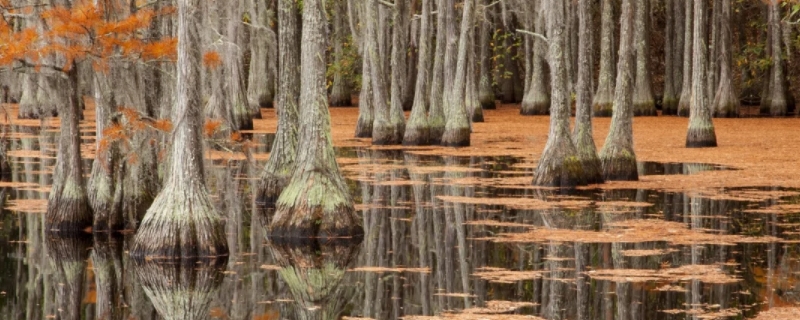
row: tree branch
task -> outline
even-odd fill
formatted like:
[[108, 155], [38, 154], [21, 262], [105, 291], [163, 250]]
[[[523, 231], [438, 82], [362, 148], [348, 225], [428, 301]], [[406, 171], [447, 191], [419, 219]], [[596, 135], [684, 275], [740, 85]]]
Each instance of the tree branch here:
[[395, 7], [395, 4], [389, 2], [384, 0], [376, 0], [378, 3], [388, 7], [393, 8]]
[[546, 42], [550, 42], [549, 41], [547, 38], [540, 34], [533, 32], [521, 29], [516, 29], [516, 32], [537, 37], [541, 39]]

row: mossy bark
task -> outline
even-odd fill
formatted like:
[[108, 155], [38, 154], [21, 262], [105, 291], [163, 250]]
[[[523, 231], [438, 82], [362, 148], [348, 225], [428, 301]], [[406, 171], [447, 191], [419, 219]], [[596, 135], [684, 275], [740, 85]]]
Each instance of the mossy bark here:
[[706, 42], [707, 38], [705, 25], [707, 4], [703, 1], [696, 1], [694, 5], [694, 17], [695, 23], [693, 33], [693, 45], [694, 49], [693, 58], [693, 75], [689, 125], [686, 141], [686, 147], [690, 148], [705, 147], [716, 147], [717, 145], [715, 132], [711, 116], [712, 111], [709, 104], [707, 85], [707, 75], [706, 71], [707, 59]]
[[[444, 101], [447, 113], [445, 128], [440, 144], [444, 146], [455, 147], [469, 146], [471, 129], [469, 124], [469, 120], [466, 110], [465, 96], [467, 72], [467, 61], [470, 42], [472, 30], [472, 24], [474, 17], [474, 5], [475, 0], [466, 0], [464, 3], [460, 34], [457, 39], [458, 43], [457, 56], [455, 63], [455, 77], [449, 92], [446, 92]], [[455, 25], [448, 25], [448, 41], [454, 41], [453, 37], [455, 32]], [[447, 8], [450, 10], [449, 15], [454, 19], [454, 8]]]
[[417, 73], [414, 100], [410, 115], [403, 138], [403, 145], [426, 145], [430, 143], [430, 130], [427, 113], [429, 88], [428, 77], [429, 79], [428, 67], [431, 55], [430, 50], [430, 44], [432, 39], [430, 30], [431, 10], [431, 0], [422, 0], [422, 15], [420, 25], [420, 35]]
[[633, 85], [631, 81], [633, 77], [633, 7], [632, 0], [623, 0], [620, 19], [620, 45], [614, 101], [614, 108], [611, 123], [611, 127], [600, 155], [600, 159], [602, 164], [603, 176], [605, 180], [638, 180], [638, 174], [635, 153], [633, 147]]
[[78, 77], [77, 70], [74, 65], [66, 74], [65, 88], [67, 96], [60, 110], [61, 120], [57, 159], [53, 175], [53, 185], [49, 195], [46, 216], [46, 227], [47, 232], [66, 233], [78, 233], [83, 232], [85, 228], [92, 225], [93, 215], [87, 196], [83, 174], [83, 165], [80, 152], [80, 135], [79, 124], [80, 108], [77, 87]]
[[676, 114], [684, 117], [689, 116], [692, 96], [693, 76], [693, 61], [694, 43], [693, 38], [694, 14], [693, 1], [689, 0], [685, 0], [684, 37], [683, 70], [682, 74], [683, 76], [681, 88], [682, 88]]
[[602, 0], [601, 31], [600, 54], [600, 67], [597, 90], [593, 100], [593, 113], [595, 117], [609, 117], [612, 115], [614, 94], [615, 70], [615, 63], [614, 54], [615, 48], [614, 33], [614, 17], [613, 0]]
[[577, 156], [583, 168], [583, 175], [588, 183], [603, 183], [602, 166], [597, 151], [593, 136], [592, 117], [593, 78], [592, 76], [594, 68], [593, 61], [593, 23], [590, 0], [578, 0], [578, 6], [579, 24], [578, 63], [576, 93], [576, 104], [575, 127], [571, 138], [577, 150]]
[[279, 68], [278, 72], [280, 80], [277, 101], [278, 126], [270, 154], [270, 157], [264, 167], [256, 194], [257, 202], [269, 208], [274, 208], [276, 200], [291, 177], [294, 167], [297, 150], [298, 128], [298, 110], [300, 83], [300, 75], [297, 66], [300, 62], [300, 53], [298, 9], [293, 0], [280, 0], [278, 9], [279, 39]]
[[549, 37], [549, 47], [548, 51], [551, 74], [551, 105], [550, 130], [547, 143], [535, 171], [533, 185], [566, 188], [573, 188], [578, 185], [586, 184], [582, 165], [574, 144], [569, 134], [569, 118], [570, 114], [566, 68], [566, 56], [567, 56], [564, 32], [565, 28], [565, 3], [559, 0], [548, 0], [547, 33]]
[[649, 36], [649, 6], [650, 0], [637, 0], [635, 12], [634, 40], [635, 44], [636, 65], [634, 95], [633, 100], [634, 112], [634, 116], [656, 116], [655, 100], [651, 85], [650, 59]]
[[224, 256], [228, 253], [222, 218], [216, 211], [211, 201], [205, 185], [205, 173], [203, 161], [202, 114], [200, 107], [200, 73], [201, 53], [197, 48], [200, 42], [199, 27], [201, 12], [198, 0], [178, 0], [178, 49], [176, 99], [171, 121], [175, 126], [170, 152], [168, 174], [163, 188], [147, 212], [135, 237], [130, 252], [131, 256], [138, 258], [153, 257], [209, 257]]
[[321, 0], [305, 0], [302, 23], [301, 78], [299, 145], [305, 146], [298, 151], [295, 168], [290, 181], [278, 199], [275, 214], [269, 227], [270, 237], [285, 238], [314, 238], [349, 237], [364, 233], [356, 214], [352, 199], [336, 162], [331, 135], [330, 119], [325, 88], [325, 61], [319, 59], [326, 51], [325, 13]]

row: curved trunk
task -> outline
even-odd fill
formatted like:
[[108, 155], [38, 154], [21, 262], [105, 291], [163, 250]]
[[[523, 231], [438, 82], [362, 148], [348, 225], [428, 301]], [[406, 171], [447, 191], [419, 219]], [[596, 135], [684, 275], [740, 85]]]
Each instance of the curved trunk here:
[[[333, 6], [334, 14], [332, 15], [334, 35], [333, 52], [332, 56], [335, 64], [342, 68], [345, 62], [344, 51], [344, 46], [347, 39], [346, 16], [346, 3], [339, 1]], [[332, 86], [331, 84], [330, 103], [331, 106], [352, 106], [351, 95], [351, 86], [344, 72], [335, 72], [333, 76]]]
[[715, 131], [711, 117], [711, 111], [709, 104], [708, 98], [706, 65], [707, 61], [706, 42], [707, 37], [706, 32], [706, 11], [707, 5], [705, 1], [695, 1], [694, 8], [694, 19], [695, 23], [694, 27], [693, 42], [694, 51], [693, 56], [693, 75], [689, 126], [686, 141], [686, 147], [692, 148], [701, 147], [717, 147]]
[[590, 0], [578, 0], [579, 25], [578, 62], [576, 93], [576, 105], [575, 126], [572, 138], [577, 150], [577, 155], [582, 165], [584, 176], [588, 183], [603, 183], [602, 167], [593, 137], [592, 118], [592, 106], [593, 72], [594, 68], [593, 59], [594, 54], [593, 47], [593, 23]]
[[693, 0], [685, 0], [684, 35], [684, 39], [683, 70], [682, 74], [683, 76], [681, 88], [682, 88], [677, 110], [677, 114], [680, 116], [688, 116], [692, 97], [692, 86], [693, 80], [692, 76], [693, 72], [693, 56], [694, 49], [693, 32], [694, 18]]
[[444, 12], [445, 0], [436, 0], [437, 7], [436, 42], [432, 72], [428, 115], [428, 119], [430, 128], [429, 134], [430, 144], [436, 145], [440, 143], [445, 126], [444, 107], [444, 86], [445, 78], [444, 67], [446, 40], [446, 36], [445, 31], [447, 26]]
[[634, 16], [632, 0], [623, 0], [620, 19], [620, 42], [619, 59], [614, 97], [614, 107], [610, 130], [600, 155], [604, 180], [638, 180], [638, 176], [635, 152], [633, 148], [633, 130], [632, 126], [633, 116], [633, 86], [631, 82], [633, 78], [633, 49], [633, 22]]
[[480, 72], [478, 86], [478, 98], [483, 109], [496, 109], [496, 98], [492, 86], [491, 72], [492, 68], [491, 62], [490, 41], [492, 36], [491, 21], [484, 21], [478, 25], [480, 30], [478, 48], [479, 48]]
[[649, 36], [649, 6], [650, 0], [637, 0], [636, 6], [634, 31], [636, 63], [635, 84], [633, 101], [634, 111], [634, 116], [656, 116], [657, 112], [655, 105], [655, 101], [651, 86]]
[[549, 0], [547, 4], [548, 8], [547, 27], [549, 42], [548, 56], [551, 73], [552, 100], [550, 122], [550, 129], [547, 143], [540, 159], [534, 175], [533, 185], [565, 188], [572, 188], [578, 185], [587, 184], [581, 162], [578, 157], [578, 152], [569, 134], [569, 121], [570, 113], [568, 83], [566, 66], [569, 53], [566, 49], [565, 28], [565, 3], [560, 0]]
[[136, 235], [130, 251], [131, 256], [139, 258], [150, 256], [179, 257], [208, 257], [227, 255], [227, 247], [222, 218], [214, 208], [205, 185], [205, 173], [203, 161], [202, 114], [200, 107], [201, 98], [198, 91], [201, 87], [200, 73], [201, 53], [196, 49], [200, 43], [199, 26], [201, 12], [198, 0], [177, 0], [178, 22], [177, 30], [178, 41], [177, 78], [175, 104], [172, 114], [173, 136], [167, 170], [166, 183], [148, 210]]
[[53, 175], [53, 185], [48, 198], [48, 205], [46, 215], [46, 228], [47, 232], [68, 233], [79, 233], [92, 224], [92, 211], [88, 201], [83, 174], [83, 165], [80, 152], [80, 132], [79, 128], [80, 106], [78, 102], [78, 73], [74, 62], [72, 67], [66, 74], [67, 78], [64, 91], [68, 95], [60, 110], [61, 120], [57, 159]]
[[[533, 41], [532, 68], [532, 77], [530, 80], [530, 85], [527, 93], [522, 101], [520, 113], [524, 115], [545, 115], [550, 113], [551, 102], [545, 78], [545, 52], [547, 48], [545, 41], [537, 37]], [[544, 8], [539, 7], [536, 15], [535, 24], [535, 32], [542, 34], [546, 34], [545, 25]], [[539, 6], [542, 6], [542, 0], [539, 0]], [[554, 72], [551, 68], [551, 77]]]
[[714, 98], [713, 107], [715, 117], [738, 117], [740, 104], [738, 97], [735, 93], [732, 78], [732, 71], [731, 66], [732, 62], [731, 53], [731, 6], [730, 1], [722, 1], [720, 23], [721, 25], [719, 46], [720, 71], [719, 84]]
[[597, 90], [593, 100], [593, 112], [595, 117], [609, 117], [612, 115], [614, 95], [615, 68], [614, 49], [614, 21], [613, 4], [612, 0], [602, 0], [601, 31], [600, 56], [600, 67]]
[[[455, 79], [453, 82], [451, 90], [445, 97], [445, 105], [447, 109], [447, 113], [445, 129], [440, 144], [444, 146], [457, 147], [469, 146], [471, 129], [468, 117], [466, 111], [465, 94], [467, 78], [467, 55], [470, 50], [470, 35], [473, 29], [472, 24], [474, 17], [474, 0], [465, 0], [463, 7], [463, 14], [461, 25], [460, 35], [458, 38], [458, 45], [457, 58], [455, 66]], [[449, 27], [453, 34], [455, 26], [451, 25]], [[452, 17], [454, 8], [450, 7]]]
[[274, 208], [276, 200], [291, 177], [295, 162], [297, 150], [298, 128], [298, 109], [300, 82], [299, 65], [300, 53], [298, 9], [293, 0], [280, 0], [278, 4], [279, 46], [279, 65], [278, 75], [280, 79], [277, 100], [278, 125], [269, 158], [262, 172], [257, 192], [257, 201], [264, 204], [269, 208]]
[[417, 72], [415, 94], [412, 108], [405, 132], [403, 142], [404, 145], [426, 145], [430, 143], [429, 137], [430, 131], [427, 113], [429, 84], [428, 83], [428, 69], [430, 58], [430, 50], [429, 46], [432, 38], [430, 32], [431, 5], [429, 0], [422, 0], [422, 15], [420, 25], [420, 34]]
[[326, 62], [318, 57], [325, 56], [326, 44], [326, 25], [324, 8], [321, 0], [305, 0], [303, 4], [301, 64], [299, 145], [305, 146], [297, 152], [296, 165], [289, 183], [281, 194], [277, 202], [275, 215], [269, 227], [271, 236], [293, 238], [353, 236], [363, 234], [363, 230], [356, 215], [352, 199], [336, 162], [330, 130], [330, 121], [325, 86], [326, 81], [325, 76]]

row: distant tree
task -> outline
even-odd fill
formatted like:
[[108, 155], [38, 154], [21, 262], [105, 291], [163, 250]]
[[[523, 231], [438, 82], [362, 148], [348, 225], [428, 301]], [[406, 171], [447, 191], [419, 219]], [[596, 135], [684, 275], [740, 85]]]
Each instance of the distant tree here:
[[706, 15], [707, 5], [706, 1], [696, 0], [694, 5], [693, 53], [692, 88], [689, 125], [686, 140], [686, 147], [716, 147], [717, 143], [714, 126], [711, 118], [712, 112], [708, 95], [706, 65], [707, 67], [707, 50]]
[[429, 135], [430, 143], [436, 145], [440, 143], [445, 126], [444, 104], [445, 82], [445, 57], [447, 42], [446, 27], [447, 23], [445, 6], [446, 8], [446, 0], [436, 0], [437, 11], [436, 36], [435, 34], [436, 45], [433, 57], [433, 63], [431, 79], [431, 84], [428, 114], [428, 119], [430, 128]]
[[[490, 43], [492, 35], [492, 23], [491, 19], [481, 19], [478, 26], [479, 30], [479, 35], [477, 45], [479, 53], [479, 78], [478, 87], [479, 89], [478, 98], [483, 109], [496, 109], [496, 99], [492, 85], [492, 77], [491, 72], [492, 68], [491, 55], [491, 48]], [[481, 4], [488, 5], [490, 1], [484, 0]], [[489, 14], [488, 9], [485, 14]]]
[[688, 116], [692, 94], [692, 88], [693, 60], [692, 55], [694, 52], [693, 44], [694, 46], [693, 35], [694, 15], [693, 0], [686, 0], [683, 4], [685, 8], [684, 13], [684, 42], [682, 82], [680, 98], [678, 102], [677, 113], [680, 116]]
[[379, 27], [384, 26], [378, 22], [379, 5], [377, 0], [370, 0], [365, 3], [365, 13], [364, 18], [366, 23], [365, 44], [365, 59], [369, 59], [369, 67], [370, 73], [365, 81], [371, 81], [372, 97], [372, 103], [374, 107], [374, 118], [372, 136], [372, 143], [376, 145], [389, 145], [402, 143], [405, 125], [402, 113], [402, 106], [392, 105], [389, 99], [392, 98], [387, 94], [386, 71], [380, 53], [381, 43], [379, 35], [385, 31]]
[[771, 54], [770, 59], [770, 66], [767, 80], [768, 82], [768, 90], [762, 99], [761, 113], [773, 116], [786, 116], [789, 103], [787, 96], [787, 86], [784, 57], [784, 53], [782, 45], [781, 31], [782, 27], [781, 22], [781, 0], [767, 0], [768, 20], [768, 30], [767, 39], [768, 53]]
[[615, 68], [615, 63], [614, 54], [615, 50], [614, 31], [614, 19], [613, 0], [602, 0], [601, 29], [600, 56], [600, 66], [597, 90], [593, 100], [593, 109], [594, 116], [601, 117], [610, 117], [612, 113], [614, 94]]
[[712, 107], [715, 117], [738, 117], [740, 104], [739, 99], [734, 90], [732, 68], [732, 35], [731, 28], [733, 27], [731, 21], [731, 1], [727, 0], [722, 0], [720, 9], [715, 9], [714, 14], [720, 15], [719, 21], [721, 25], [720, 30], [719, 48], [718, 48], [720, 64], [720, 69], [719, 84], [716, 89]]
[[664, 88], [662, 100], [662, 115], [674, 114], [677, 107], [678, 93], [676, 89], [677, 85], [676, 71], [680, 66], [675, 63], [675, 56], [677, 43], [676, 36], [676, 12], [674, 3], [681, 0], [665, 0], [665, 18], [664, 41], [665, 61]]
[[333, 71], [330, 98], [330, 102], [331, 106], [352, 106], [350, 78], [348, 78], [347, 67], [351, 63], [345, 54], [347, 45], [352, 45], [348, 43], [348, 32], [347, 24], [348, 14], [346, 1], [334, 1], [331, 18], [333, 27], [333, 60], [329, 72]]
[[650, 45], [650, 12], [649, 7], [652, 0], [637, 0], [636, 5], [634, 34], [636, 61], [635, 83], [633, 103], [635, 116], [653, 116], [657, 115], [657, 111], [655, 107], [655, 100], [651, 86]]
[[593, 77], [594, 65], [593, 61], [594, 53], [593, 45], [594, 41], [592, 4], [590, 0], [579, 0], [577, 7], [579, 19], [579, 41], [577, 49], [579, 51], [576, 92], [576, 105], [575, 126], [572, 138], [577, 150], [578, 156], [583, 168], [583, 173], [588, 183], [599, 183], [603, 182], [601, 161], [598, 156], [593, 134], [592, 121]]
[[[466, 0], [463, 4], [463, 10], [461, 23], [460, 34], [457, 38], [458, 44], [455, 64], [451, 64], [455, 71], [454, 78], [448, 92], [445, 93], [446, 123], [440, 144], [444, 146], [458, 147], [463, 146], [469, 146], [471, 130], [469, 119], [466, 110], [465, 95], [467, 74], [468, 51], [471, 51], [469, 44], [470, 35], [473, 30], [472, 24], [475, 16], [474, 12], [475, 0]], [[448, 24], [448, 42], [454, 42], [455, 24]], [[453, 14], [454, 8], [449, 8], [451, 17]], [[447, 63], [445, 63], [445, 69], [447, 69]], [[446, 85], [444, 89], [448, 89]]]
[[[542, 38], [535, 37], [532, 41], [533, 43], [531, 65], [532, 70], [528, 88], [521, 105], [520, 113], [524, 115], [542, 115], [549, 114], [551, 110], [550, 92], [548, 91], [545, 74], [545, 59], [547, 48], [546, 42]], [[546, 34], [545, 15], [546, 9], [543, 4], [544, 0], [539, 0], [537, 6], [531, 6], [531, 11], [536, 10], [533, 20], [534, 31], [539, 34]]]
[[430, 47], [432, 38], [430, 29], [431, 19], [431, 0], [422, 0], [422, 9], [420, 27], [420, 34], [418, 60], [415, 94], [411, 112], [404, 135], [403, 145], [426, 145], [430, 143], [430, 130], [427, 112], [428, 106], [429, 78], [428, 67], [431, 56]]
[[247, 89], [248, 103], [252, 105], [256, 105], [262, 108], [269, 108], [273, 107], [276, 87], [275, 86], [277, 52], [277, 37], [275, 32], [271, 26], [275, 21], [274, 14], [274, 9], [271, 9], [266, 1], [253, 1], [253, 6], [250, 11], [252, 28], [250, 30], [251, 57], [249, 61], [250, 65], [248, 74]]

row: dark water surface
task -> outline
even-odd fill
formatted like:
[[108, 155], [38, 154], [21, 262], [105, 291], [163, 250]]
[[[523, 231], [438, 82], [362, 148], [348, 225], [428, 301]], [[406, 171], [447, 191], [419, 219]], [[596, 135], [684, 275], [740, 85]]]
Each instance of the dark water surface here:
[[[515, 315], [530, 315], [548, 319], [747, 319], [771, 307], [796, 305], [800, 299], [797, 278], [800, 230], [800, 192], [778, 188], [745, 188], [689, 193], [649, 190], [578, 190], [569, 194], [530, 187], [530, 165], [511, 157], [441, 157], [424, 150], [410, 151], [339, 149], [340, 162], [367, 232], [362, 242], [313, 243], [301, 247], [268, 242], [251, 196], [263, 160], [253, 170], [243, 161], [209, 161], [208, 182], [220, 212], [228, 218], [226, 227], [231, 255], [227, 260], [169, 263], [130, 260], [126, 252], [127, 238], [97, 239], [56, 239], [44, 237], [42, 207], [53, 164], [52, 133], [33, 131], [11, 142], [11, 150], [29, 150], [12, 155], [12, 173], [1, 186], [9, 198], [0, 216], [0, 319], [338, 319], [346, 316], [379, 319], [450, 314], [483, 313], [470, 319], [503, 319]], [[732, 169], [709, 164], [641, 163], [641, 174], [692, 174], [702, 171]]]

